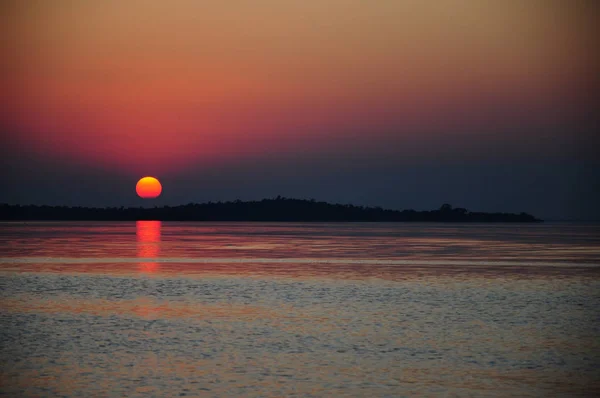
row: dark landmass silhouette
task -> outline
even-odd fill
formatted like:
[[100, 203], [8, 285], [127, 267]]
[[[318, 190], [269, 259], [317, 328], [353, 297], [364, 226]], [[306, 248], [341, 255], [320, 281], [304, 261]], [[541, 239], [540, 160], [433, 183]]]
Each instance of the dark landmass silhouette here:
[[56, 220], [87, 221], [98, 220], [107, 221], [142, 220], [180, 221], [297, 221], [350, 222], [523, 222], [538, 222], [542, 221], [529, 214], [471, 212], [463, 208], [454, 208], [448, 204], [442, 205], [438, 210], [426, 211], [405, 210], [401, 211], [384, 209], [380, 207], [368, 207], [326, 203], [313, 200], [292, 199], [279, 197], [257, 201], [211, 202], [200, 204], [191, 203], [186, 205], [148, 208], [139, 207], [121, 208], [113, 207], [99, 208], [56, 206], [16, 205], [0, 204], [0, 220], [24, 221], [29, 220]]

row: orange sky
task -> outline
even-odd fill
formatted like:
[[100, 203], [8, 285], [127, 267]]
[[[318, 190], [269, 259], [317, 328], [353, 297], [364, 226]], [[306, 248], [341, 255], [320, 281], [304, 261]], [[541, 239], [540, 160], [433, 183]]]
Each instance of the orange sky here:
[[[424, 135], [434, 142], [457, 130], [472, 128], [475, 134], [510, 134], [481, 132], [478, 127], [505, 119], [516, 109], [522, 125], [554, 114], [563, 97], [579, 93], [591, 80], [598, 65], [592, 32], [594, 7], [587, 1], [538, 0], [353, 1], [349, 0], [294, 1], [256, 0], [229, 2], [208, 2], [188, 0], [24, 1], [4, 1], [1, 7], [2, 58], [0, 81], [5, 88], [0, 94], [4, 140], [25, 150], [146, 174], [159, 173], [193, 164], [216, 164], [301, 151], [316, 153], [342, 147], [398, 146]], [[482, 108], [500, 105], [482, 118]]]

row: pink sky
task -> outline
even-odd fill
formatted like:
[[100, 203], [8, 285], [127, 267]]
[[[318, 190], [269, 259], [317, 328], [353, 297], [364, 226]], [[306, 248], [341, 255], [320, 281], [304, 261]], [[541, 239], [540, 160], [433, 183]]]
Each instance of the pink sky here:
[[262, 1], [219, 2], [175, 1], [75, 1], [30, 2], [10, 1], [2, 6], [2, 56], [1, 92], [3, 140], [22, 151], [144, 175], [182, 169], [190, 165], [220, 165], [281, 154], [371, 151], [373, 155], [392, 151], [403, 157], [418, 148], [446, 144], [458, 138], [467, 152], [471, 142], [522, 142], [522, 130], [527, 130], [526, 142], [534, 141], [544, 128], [574, 116], [581, 104], [582, 89], [591, 83], [598, 62], [592, 37], [592, 7], [586, 1], [459, 1], [363, 1], [335, 0], [300, 2]]

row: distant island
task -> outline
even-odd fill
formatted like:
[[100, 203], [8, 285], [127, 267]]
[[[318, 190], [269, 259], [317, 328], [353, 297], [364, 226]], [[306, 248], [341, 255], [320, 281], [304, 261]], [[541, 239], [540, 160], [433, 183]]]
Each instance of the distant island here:
[[448, 204], [444, 204], [438, 210], [424, 211], [406, 210], [400, 211], [380, 208], [327, 203], [321, 201], [285, 198], [278, 196], [277, 198], [252, 201], [209, 202], [200, 204], [192, 203], [185, 205], [148, 208], [138, 207], [114, 207], [100, 208], [53, 206], [19, 205], [0, 204], [0, 220], [9, 221], [45, 220], [86, 221], [98, 220], [107, 221], [143, 220], [182, 221], [243, 221], [328, 222], [514, 222], [525, 223], [542, 221], [529, 214], [471, 212], [464, 208], [455, 208]]

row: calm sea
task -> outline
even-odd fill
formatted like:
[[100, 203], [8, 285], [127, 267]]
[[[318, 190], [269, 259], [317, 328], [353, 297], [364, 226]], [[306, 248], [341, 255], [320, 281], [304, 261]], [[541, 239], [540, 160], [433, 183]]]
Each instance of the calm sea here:
[[322, 397], [473, 396], [482, 397], [600, 396], [600, 225], [548, 224], [522, 225], [259, 223], [174, 223], [149, 222], [0, 223], [0, 394], [17, 397], [89, 396]]

